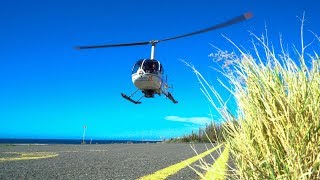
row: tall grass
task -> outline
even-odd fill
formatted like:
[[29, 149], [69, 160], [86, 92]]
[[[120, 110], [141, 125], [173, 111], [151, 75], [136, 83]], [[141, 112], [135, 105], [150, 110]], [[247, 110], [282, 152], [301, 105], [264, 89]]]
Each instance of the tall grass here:
[[305, 50], [308, 46], [303, 43], [303, 24], [302, 22], [301, 35], [301, 51], [294, 48], [296, 55], [291, 57], [282, 47], [277, 51], [268, 44], [268, 39], [264, 36], [258, 37], [253, 34], [254, 40], [253, 44], [254, 54], [244, 51], [228, 39], [240, 52], [239, 56], [219, 50], [217, 54], [211, 55], [215, 59], [223, 59], [228, 66], [227, 70], [222, 72], [231, 84], [226, 85], [220, 81], [237, 100], [237, 114], [233, 115], [226, 106], [224, 101], [219, 94], [192, 65], [188, 64], [193, 70], [197, 76], [201, 85], [201, 90], [212, 104], [221, 114], [225, 122], [224, 127], [225, 132], [224, 136], [230, 148], [231, 157], [236, 167], [234, 171], [237, 178], [246, 179], [320, 179], [320, 59], [316, 52], [311, 55], [305, 55]]

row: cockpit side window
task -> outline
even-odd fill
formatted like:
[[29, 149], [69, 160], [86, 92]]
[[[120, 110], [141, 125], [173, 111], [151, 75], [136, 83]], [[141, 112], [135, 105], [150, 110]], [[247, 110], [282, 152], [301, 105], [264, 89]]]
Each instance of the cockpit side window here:
[[163, 64], [158, 63], [160, 64], [160, 73], [163, 74], [164, 74], [164, 69], [162, 65]]
[[143, 60], [139, 60], [139, 62], [138, 60], [134, 66], [133, 66], [132, 70], [132, 74], [137, 73], [138, 69], [141, 67]]

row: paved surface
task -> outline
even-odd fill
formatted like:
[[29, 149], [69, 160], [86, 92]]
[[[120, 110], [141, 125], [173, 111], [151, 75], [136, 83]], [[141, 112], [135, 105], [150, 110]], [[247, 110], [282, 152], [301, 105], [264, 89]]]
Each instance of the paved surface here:
[[[173, 144], [159, 143], [157, 144], [117, 144], [95, 145], [54, 145], [32, 146], [16, 146], [0, 145], [0, 166], [0, 179], [135, 179], [155, 172], [159, 170], [177, 163], [197, 155], [192, 149], [189, 144]], [[40, 159], [20, 160], [14, 160], [10, 161], [4, 160], [14, 157], [19, 157], [19, 153], [30, 153], [37, 154], [34, 152], [48, 152], [52, 154], [58, 154], [58, 156]], [[177, 173], [167, 179], [199, 179], [199, 177], [190, 167], [186, 167]], [[205, 144], [195, 144], [196, 150], [199, 154], [207, 150]], [[209, 155], [205, 158], [208, 163], [212, 164], [213, 160]], [[199, 169], [196, 162], [191, 166]], [[218, 153], [213, 153], [213, 156], [218, 157]], [[212, 149], [212, 144], [207, 146]]]

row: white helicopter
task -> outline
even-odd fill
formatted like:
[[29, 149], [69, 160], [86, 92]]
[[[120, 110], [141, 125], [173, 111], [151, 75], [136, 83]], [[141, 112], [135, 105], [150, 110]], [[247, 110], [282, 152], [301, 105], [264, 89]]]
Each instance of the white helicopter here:
[[[251, 18], [252, 14], [248, 12], [224, 22], [205, 29], [200, 30], [190, 33], [178, 36], [168, 38], [160, 40], [154, 40], [142, 42], [127, 43], [119, 44], [102, 45], [84, 46], [79, 46], [75, 49], [84, 49], [107, 48], [111, 47], [132, 46], [147, 45], [151, 44], [151, 55], [150, 59], [144, 59], [138, 60], [135, 64], [132, 69], [132, 82], [138, 89], [129, 96], [121, 92], [122, 97], [135, 104], [141, 104], [140, 100], [144, 97], [149, 98], [153, 98], [155, 93], [159, 95], [163, 94], [174, 103], [179, 103], [173, 97], [171, 93], [167, 91], [169, 87], [164, 76], [164, 69], [162, 65], [159, 61], [155, 59], [155, 48], [156, 44], [162, 42], [181, 38], [198, 34], [203, 33], [221, 28], [232, 25]], [[142, 91], [143, 95], [137, 100], [131, 99], [137, 91]]]

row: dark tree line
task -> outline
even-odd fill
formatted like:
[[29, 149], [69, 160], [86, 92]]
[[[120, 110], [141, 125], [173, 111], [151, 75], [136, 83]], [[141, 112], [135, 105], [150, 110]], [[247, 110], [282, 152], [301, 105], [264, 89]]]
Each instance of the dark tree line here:
[[223, 124], [216, 124], [212, 122], [209, 124], [208, 124], [203, 128], [199, 128], [199, 130], [197, 131], [192, 131], [191, 134], [187, 135], [182, 136], [184, 137], [176, 138], [172, 138], [167, 141], [168, 142], [185, 142], [204, 143], [208, 143], [212, 142], [213, 143], [219, 141], [224, 141], [224, 138], [223, 133], [224, 129]]

